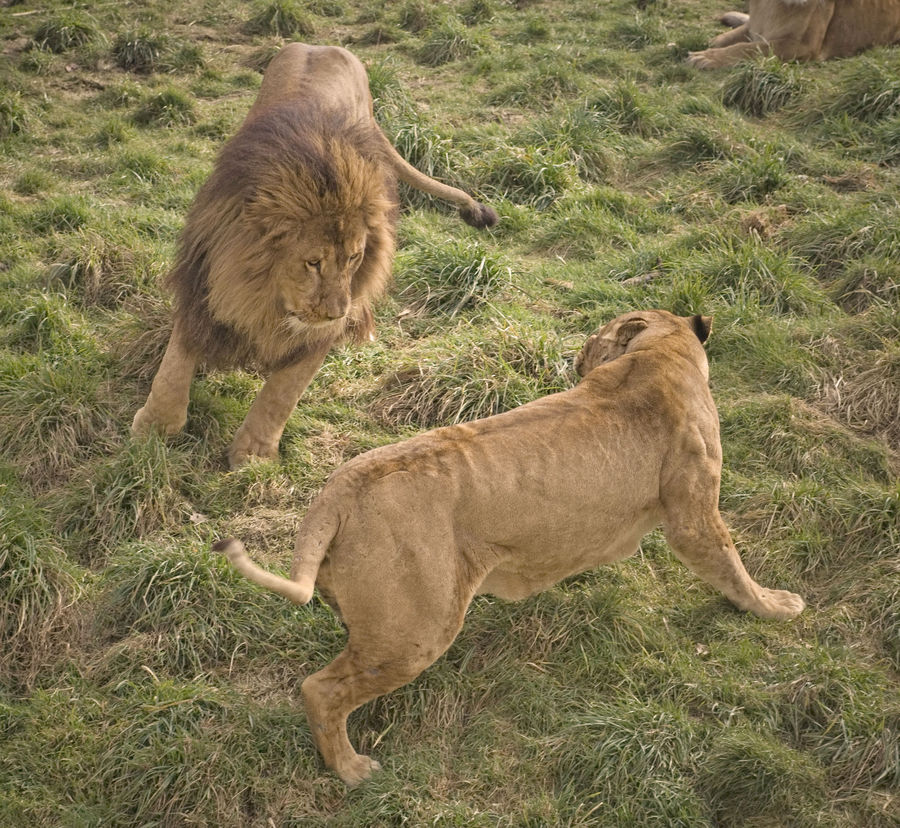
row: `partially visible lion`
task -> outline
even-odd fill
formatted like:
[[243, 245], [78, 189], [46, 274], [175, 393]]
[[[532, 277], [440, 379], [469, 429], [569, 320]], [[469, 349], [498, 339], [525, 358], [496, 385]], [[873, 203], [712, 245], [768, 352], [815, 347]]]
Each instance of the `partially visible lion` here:
[[688, 61], [699, 68], [707, 69], [731, 66], [747, 58], [762, 54], [772, 54], [783, 60], [811, 61], [850, 56], [868, 48], [900, 42], [900, 0], [749, 0], [749, 14], [733, 12], [722, 15], [719, 19], [724, 23], [735, 28], [714, 38], [709, 49], [690, 53]]
[[373, 337], [372, 301], [382, 293], [391, 272], [395, 244], [396, 178], [458, 206], [465, 221], [480, 228], [497, 223], [497, 214], [464, 192], [429, 178], [402, 159], [375, 123], [366, 72], [359, 60], [342, 48], [293, 43], [283, 48], [268, 66], [256, 100], [237, 134], [225, 144], [211, 175], [198, 194], [190, 210], [168, 282], [176, 297], [171, 338], [146, 402], [133, 418], [133, 433], [155, 429], [172, 435], [186, 422], [190, 384], [197, 366], [255, 366], [269, 375], [229, 448], [229, 461], [233, 468], [253, 457], [275, 457], [286, 420], [333, 344], [348, 337], [360, 341]]
[[311, 731], [326, 764], [351, 786], [368, 777], [379, 764], [353, 750], [345, 729], [351, 710], [412, 680], [446, 651], [460, 630], [467, 607], [475, 594], [490, 593], [510, 601], [525, 598], [568, 576], [631, 556], [646, 533], [660, 524], [676, 556], [740, 608], [766, 618], [791, 619], [805, 607], [798, 594], [760, 587], [746, 572], [718, 511], [721, 459], [718, 417], [708, 386], [708, 365], [703, 345], [711, 325], [707, 316], [679, 317], [662, 310], [630, 312], [611, 321], [588, 339], [575, 363], [582, 380], [578, 386], [493, 417], [436, 430], [361, 454], [335, 471], [305, 516], [296, 543], [290, 580], [268, 572], [250, 561], [241, 542], [232, 538], [215, 544], [246, 577], [300, 604], [310, 601], [315, 586], [342, 617], [349, 633], [347, 648], [329, 665], [304, 680], [302, 690]]

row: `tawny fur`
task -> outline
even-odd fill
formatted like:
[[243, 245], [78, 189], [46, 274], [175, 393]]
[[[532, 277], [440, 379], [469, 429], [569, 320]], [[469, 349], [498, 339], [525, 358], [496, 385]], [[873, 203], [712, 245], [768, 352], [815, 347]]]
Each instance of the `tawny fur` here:
[[335, 661], [303, 682], [302, 689], [311, 731], [327, 765], [351, 785], [367, 777], [378, 763], [356, 753], [346, 737], [346, 716], [361, 704], [412, 680], [447, 649], [460, 629], [472, 596], [487, 592], [509, 600], [523, 599], [568, 576], [632, 555], [644, 534], [661, 524], [676, 556], [739, 607], [767, 618], [788, 619], [801, 612], [805, 602], [792, 592], [763, 589], [746, 573], [718, 510], [721, 452], [717, 414], [708, 386], [708, 367], [703, 345], [711, 321], [705, 317], [683, 318], [653, 310], [628, 313], [605, 325], [587, 341], [575, 363], [584, 380], [576, 387], [490, 418], [425, 433], [406, 441], [366, 452], [337, 469], [308, 510], [298, 533], [290, 579], [271, 574], [250, 561], [241, 542], [230, 538], [216, 545], [246, 577], [300, 604], [308, 601], [315, 587], [341, 615], [349, 633], [348, 647]]
[[900, 0], [749, 0], [749, 15], [735, 12], [722, 15], [719, 20], [735, 29], [713, 38], [709, 49], [690, 53], [688, 60], [692, 65], [705, 69], [726, 67], [755, 56], [772, 54], [783, 60], [815, 61], [850, 56], [869, 48], [900, 42]]
[[268, 373], [268, 379], [232, 443], [228, 458], [234, 467], [254, 457], [274, 457], [287, 418], [332, 345], [344, 339], [363, 341], [374, 337], [372, 304], [384, 291], [393, 265], [397, 178], [456, 205], [464, 219], [480, 228], [497, 222], [496, 213], [467, 194], [425, 176], [400, 157], [375, 122], [365, 68], [345, 49], [292, 43], [280, 51], [267, 69], [257, 98], [239, 131], [223, 148], [213, 170], [191, 206], [168, 283], [175, 296], [172, 336], [145, 405], [136, 413], [131, 429], [137, 434], [153, 429], [172, 435], [186, 422], [190, 383], [197, 365], [253, 367]]

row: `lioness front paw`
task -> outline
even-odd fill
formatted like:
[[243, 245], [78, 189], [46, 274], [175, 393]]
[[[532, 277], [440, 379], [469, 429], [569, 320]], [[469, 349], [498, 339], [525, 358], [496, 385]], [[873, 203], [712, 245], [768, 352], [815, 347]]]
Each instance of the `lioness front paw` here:
[[278, 458], [278, 439], [272, 440], [262, 439], [251, 434], [242, 428], [237, 433], [228, 452], [229, 465], [231, 469], [236, 469], [256, 459], [270, 460]]
[[751, 608], [752, 612], [760, 617], [779, 620], [785, 620], [793, 618], [800, 614], [805, 607], [805, 602], [802, 597], [790, 591], [762, 589], [757, 606]]
[[335, 771], [338, 775], [349, 787], [353, 787], [369, 778], [373, 772], [381, 770], [380, 763], [368, 756], [364, 755], [356, 754], [352, 760], [335, 769]]
[[154, 431], [167, 436], [175, 435], [183, 428], [187, 419], [186, 414], [176, 415], [162, 415], [151, 410], [150, 406], [145, 405], [136, 412], [131, 425], [131, 434], [138, 436], [142, 436]]

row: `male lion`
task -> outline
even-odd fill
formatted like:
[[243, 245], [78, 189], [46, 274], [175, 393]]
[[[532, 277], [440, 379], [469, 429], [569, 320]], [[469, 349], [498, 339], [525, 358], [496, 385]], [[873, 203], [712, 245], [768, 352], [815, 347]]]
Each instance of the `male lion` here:
[[359, 455], [336, 470], [305, 516], [296, 544], [290, 580], [270, 573], [251, 562], [239, 540], [227, 539], [215, 544], [246, 577], [300, 604], [310, 601], [315, 584], [349, 630], [348, 647], [329, 665], [304, 680], [302, 690], [311, 731], [326, 764], [350, 786], [366, 778], [379, 764], [353, 750], [345, 731], [348, 714], [367, 701], [407, 683], [445, 652], [460, 630], [467, 607], [475, 594], [490, 593], [510, 601], [525, 598], [568, 576], [632, 555], [644, 534], [660, 524], [677, 557], [739, 607], [766, 618], [789, 619], [804, 609], [803, 599], [790, 592], [762, 588], [746, 572], [718, 511], [721, 456], [717, 412], [708, 387], [708, 363], [702, 346], [711, 325], [708, 317], [681, 318], [659, 309], [622, 314], [588, 339], [575, 363], [583, 380], [578, 386], [493, 417], [436, 430]]
[[714, 38], [709, 49], [690, 53], [688, 60], [692, 65], [705, 69], [731, 66], [747, 58], [760, 54], [773, 54], [783, 60], [824, 60], [836, 57], [847, 57], [872, 46], [887, 45], [900, 41], [900, 0], [749, 0], [749, 15], [735, 12], [720, 16], [720, 21], [735, 28]]
[[173, 435], [186, 421], [190, 386], [197, 364], [255, 366], [270, 374], [228, 450], [232, 468], [253, 457], [275, 457], [286, 420], [333, 344], [344, 338], [373, 338], [372, 301], [381, 294], [391, 272], [396, 214], [395, 178], [455, 204], [467, 222], [479, 228], [496, 224], [497, 214], [465, 193], [427, 177], [401, 158], [375, 123], [366, 72], [359, 60], [342, 48], [292, 43], [283, 48], [268, 66], [256, 100], [237, 134], [224, 146], [213, 171], [192, 205], [168, 282], [176, 297], [171, 338], [146, 402], [133, 419], [132, 432], [141, 433], [154, 428]]

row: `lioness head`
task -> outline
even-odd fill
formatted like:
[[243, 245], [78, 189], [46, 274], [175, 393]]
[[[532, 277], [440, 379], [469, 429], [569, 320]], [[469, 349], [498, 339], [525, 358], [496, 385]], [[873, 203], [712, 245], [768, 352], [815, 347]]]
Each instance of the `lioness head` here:
[[647, 310], [627, 313], [616, 318], [602, 327], [594, 334], [590, 336], [575, 360], [575, 369], [582, 378], [595, 368], [643, 345], [656, 344], [661, 337], [671, 337], [670, 345], [674, 348], [679, 340], [703, 343], [709, 337], [712, 319], [698, 314], [690, 317], [680, 317], [663, 310]]

